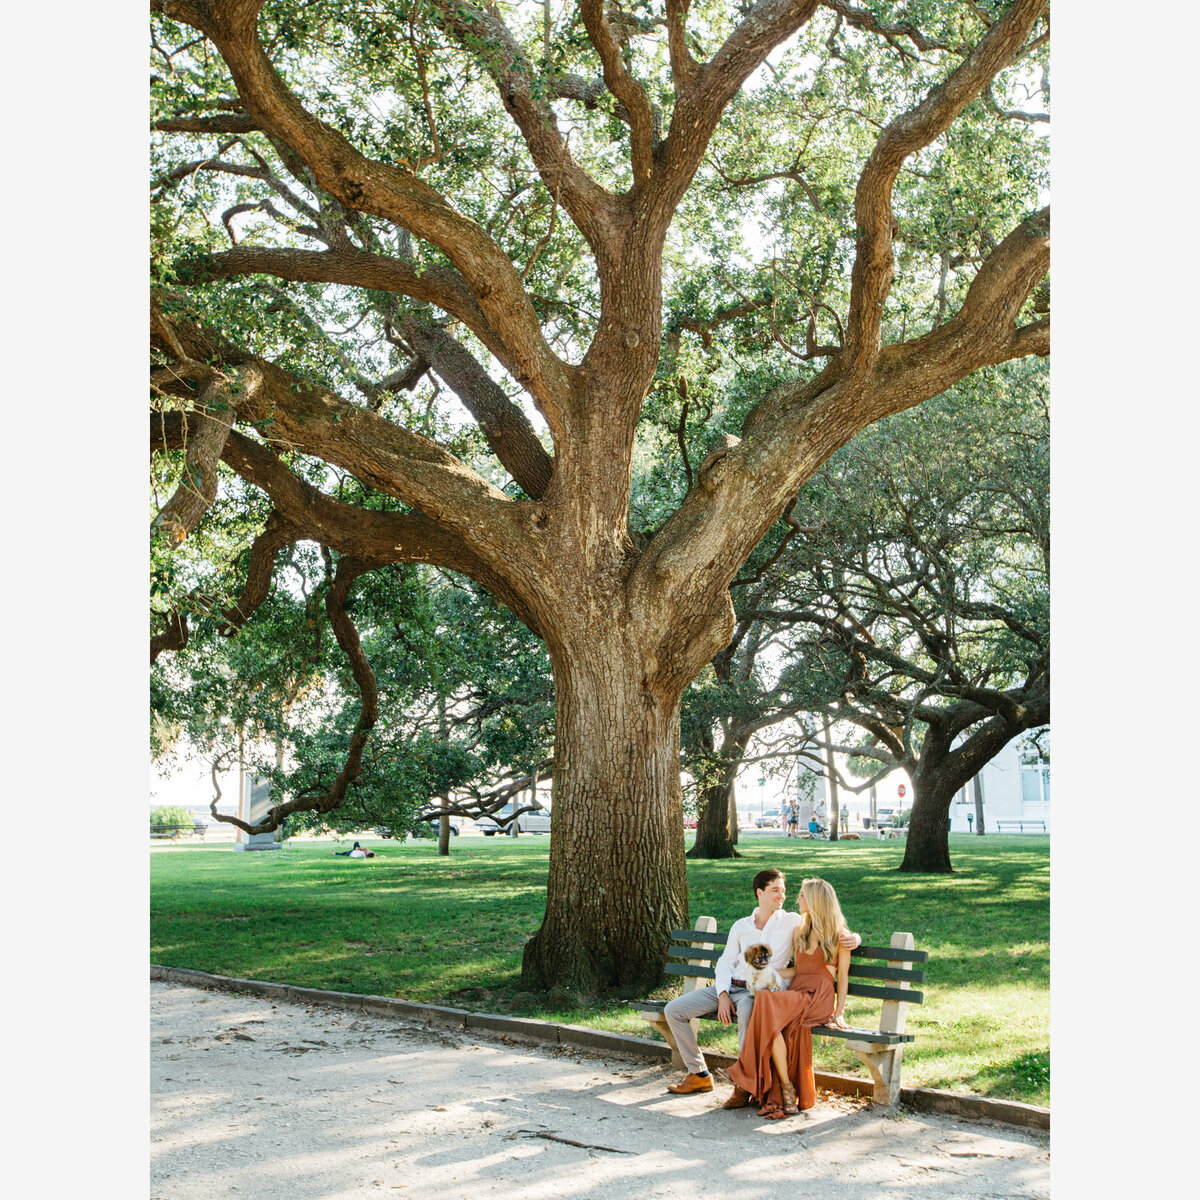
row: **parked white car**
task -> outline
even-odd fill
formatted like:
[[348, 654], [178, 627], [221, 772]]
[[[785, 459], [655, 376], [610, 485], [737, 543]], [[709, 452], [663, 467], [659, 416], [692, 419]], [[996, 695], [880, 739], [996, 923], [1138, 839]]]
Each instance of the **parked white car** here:
[[[535, 811], [523, 812], [517, 819], [517, 828], [519, 833], [542, 833], [549, 834], [551, 830], [551, 819], [549, 810], [543, 808]], [[496, 816], [482, 816], [476, 820], [476, 828], [486, 836], [494, 836], [498, 833], [507, 833], [507, 823], [514, 811], [514, 805], [510, 802], [497, 811]]]

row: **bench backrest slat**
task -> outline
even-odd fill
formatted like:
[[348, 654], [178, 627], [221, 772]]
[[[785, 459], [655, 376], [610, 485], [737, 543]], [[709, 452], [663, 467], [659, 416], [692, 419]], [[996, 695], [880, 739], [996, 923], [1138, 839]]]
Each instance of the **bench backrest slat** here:
[[854, 978], [862, 978], [903, 981], [913, 983], [923, 983], [925, 972], [919, 968], [870, 965], [852, 961], [848, 969], [849, 977]]
[[671, 945], [667, 951], [667, 956], [674, 958], [696, 959], [714, 961], [718, 960], [724, 951], [720, 949], [705, 949], [689, 946]]
[[[923, 999], [923, 993], [914, 989], [871, 986], [852, 982], [848, 986], [848, 994], [859, 997], [877, 999], [887, 1002], [922, 1003]], [[895, 1030], [889, 1032], [902, 1032], [902, 1030]]]
[[[891, 961], [923, 963], [928, 961], [928, 951], [897, 947], [861, 945], [850, 952], [853, 958], [861, 958]], [[727, 940], [727, 935], [714, 932], [710, 933], [694, 930], [673, 930], [670, 935], [673, 942], [684, 944], [677, 949], [674, 945], [669, 952], [676, 957], [680, 957], [692, 949], [687, 943], [710, 945], [716, 947], [723, 947]], [[719, 957], [719, 948], [714, 957]]]
[[724, 945], [727, 940], [727, 933], [718, 933], [714, 930], [711, 935], [703, 931], [695, 929], [677, 929], [671, 931], [670, 938], [674, 941], [712, 943], [718, 945]]
[[[924, 983], [924, 971], [918, 968], [898, 966], [887, 966], [853, 962], [849, 965], [849, 975], [853, 977], [907, 982], [917, 984]], [[693, 947], [673, 946], [668, 948], [667, 954], [668, 958], [681, 958], [715, 963], [724, 951], [715, 949], [707, 950]]]
[[928, 952], [904, 947], [889, 947], [861, 945], [850, 952], [852, 956], [871, 959], [881, 959], [891, 961], [926, 962], [928, 958]]
[[[890, 1001], [902, 1001], [908, 1003], [923, 1003], [923, 993], [914, 989], [907, 989], [870, 985], [851, 982], [848, 985], [848, 994], [862, 998]], [[669, 962], [664, 965], [664, 973], [714, 980], [716, 971], [713, 967], [683, 964]]]
[[695, 965], [667, 962], [664, 966], [664, 973], [688, 976], [693, 976], [708, 979], [715, 979], [715, 968], [708, 966]]

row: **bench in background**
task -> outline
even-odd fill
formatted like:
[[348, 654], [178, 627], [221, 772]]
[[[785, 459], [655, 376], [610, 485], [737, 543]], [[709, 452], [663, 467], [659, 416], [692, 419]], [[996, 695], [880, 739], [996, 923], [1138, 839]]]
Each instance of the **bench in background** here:
[[1013, 819], [1009, 820], [999, 820], [995, 822], [998, 832], [1015, 831], [1023, 833], [1027, 831], [1046, 833], [1046, 825], [1044, 820], [1028, 820]]
[[196, 834], [203, 840], [207, 827], [207, 823], [196, 822], [188, 824], [155, 824], [150, 826], [150, 837], [155, 838], [181, 838], [185, 833], [189, 836]]

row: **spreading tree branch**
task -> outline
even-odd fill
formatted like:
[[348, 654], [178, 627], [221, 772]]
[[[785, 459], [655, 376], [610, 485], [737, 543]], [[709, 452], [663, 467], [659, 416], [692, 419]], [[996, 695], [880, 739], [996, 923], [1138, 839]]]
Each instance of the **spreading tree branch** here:
[[905, 159], [932, 142], [1010, 61], [1045, 8], [1046, 0], [1015, 0], [1004, 16], [991, 25], [964, 61], [915, 108], [894, 119], [881, 134], [861, 174], [856, 192], [855, 211], [858, 233], [855, 262], [852, 270], [850, 307], [845, 346], [846, 374], [856, 377], [869, 371], [878, 357], [883, 307], [892, 283], [894, 265], [892, 249], [895, 225], [891, 202], [892, 188]]
[[559, 430], [559, 412], [569, 393], [571, 369], [555, 356], [543, 337], [537, 316], [511, 261], [478, 224], [455, 210], [446, 199], [412, 172], [396, 165], [371, 160], [357, 150], [342, 134], [307, 111], [270, 62], [257, 34], [257, 15], [263, 0], [153, 0], [152, 8], [202, 31], [214, 43], [230, 70], [246, 112], [271, 136], [284, 143], [311, 173], [315, 182], [348, 209], [374, 214], [401, 226], [440, 249], [452, 261], [506, 347], [505, 358], [515, 364], [518, 381], [528, 388], [554, 433]]
[[601, 60], [604, 82], [614, 97], [624, 106], [629, 118], [632, 166], [635, 187], [645, 185], [650, 179], [654, 166], [654, 115], [644, 87], [631, 75], [623, 61], [621, 47], [607, 16], [604, 0], [581, 0], [580, 12], [586, 31]]
[[374, 672], [363, 650], [357, 629], [345, 609], [351, 586], [358, 578], [381, 564], [345, 556], [339, 561], [332, 585], [325, 596], [326, 610], [338, 644], [349, 660], [352, 676], [360, 694], [361, 710], [350, 738], [345, 759], [336, 777], [327, 789], [314, 793], [303, 793], [273, 805], [267, 815], [257, 822], [246, 822], [234, 816], [217, 812], [215, 799], [210, 810], [217, 820], [234, 825], [248, 834], [271, 832], [279, 828], [288, 815], [295, 812], [329, 813], [342, 806], [349, 788], [357, 779], [361, 769], [363, 751], [369, 736], [378, 719], [378, 686]]

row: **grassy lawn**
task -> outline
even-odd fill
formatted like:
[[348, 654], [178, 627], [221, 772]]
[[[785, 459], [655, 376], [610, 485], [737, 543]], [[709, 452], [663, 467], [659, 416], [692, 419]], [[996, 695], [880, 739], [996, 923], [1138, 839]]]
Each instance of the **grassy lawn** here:
[[[517, 839], [457, 838], [448, 859], [438, 859], [433, 842], [407, 844], [363, 839], [379, 857], [355, 862], [331, 856], [332, 842], [294, 842], [272, 853], [234, 853], [228, 845], [155, 845], [151, 847], [152, 961], [229, 975], [541, 1017], [646, 1035], [650, 1027], [616, 1001], [582, 1006], [569, 994], [537, 995], [519, 990], [520, 950], [542, 919], [549, 838], [528, 836]], [[901, 876], [902, 842], [790, 842], [777, 832], [742, 834], [740, 860], [687, 864], [691, 914], [716, 916], [721, 930], [754, 907], [749, 880], [763, 866], [777, 866], [788, 874], [790, 908], [802, 876], [818, 874], [834, 884], [850, 924], [870, 944], [885, 944], [894, 930], [909, 930], [931, 957], [923, 1005], [910, 1007], [907, 1028], [917, 1039], [905, 1049], [904, 1082], [1049, 1104], [1049, 837], [951, 835], [955, 876]], [[833, 1039], [815, 1040], [817, 1068], [866, 1075], [859, 1063]], [[735, 1033], [704, 1022], [701, 1042], [736, 1053]], [[850, 1001], [850, 1023], [874, 1023], [879, 1006]]]

